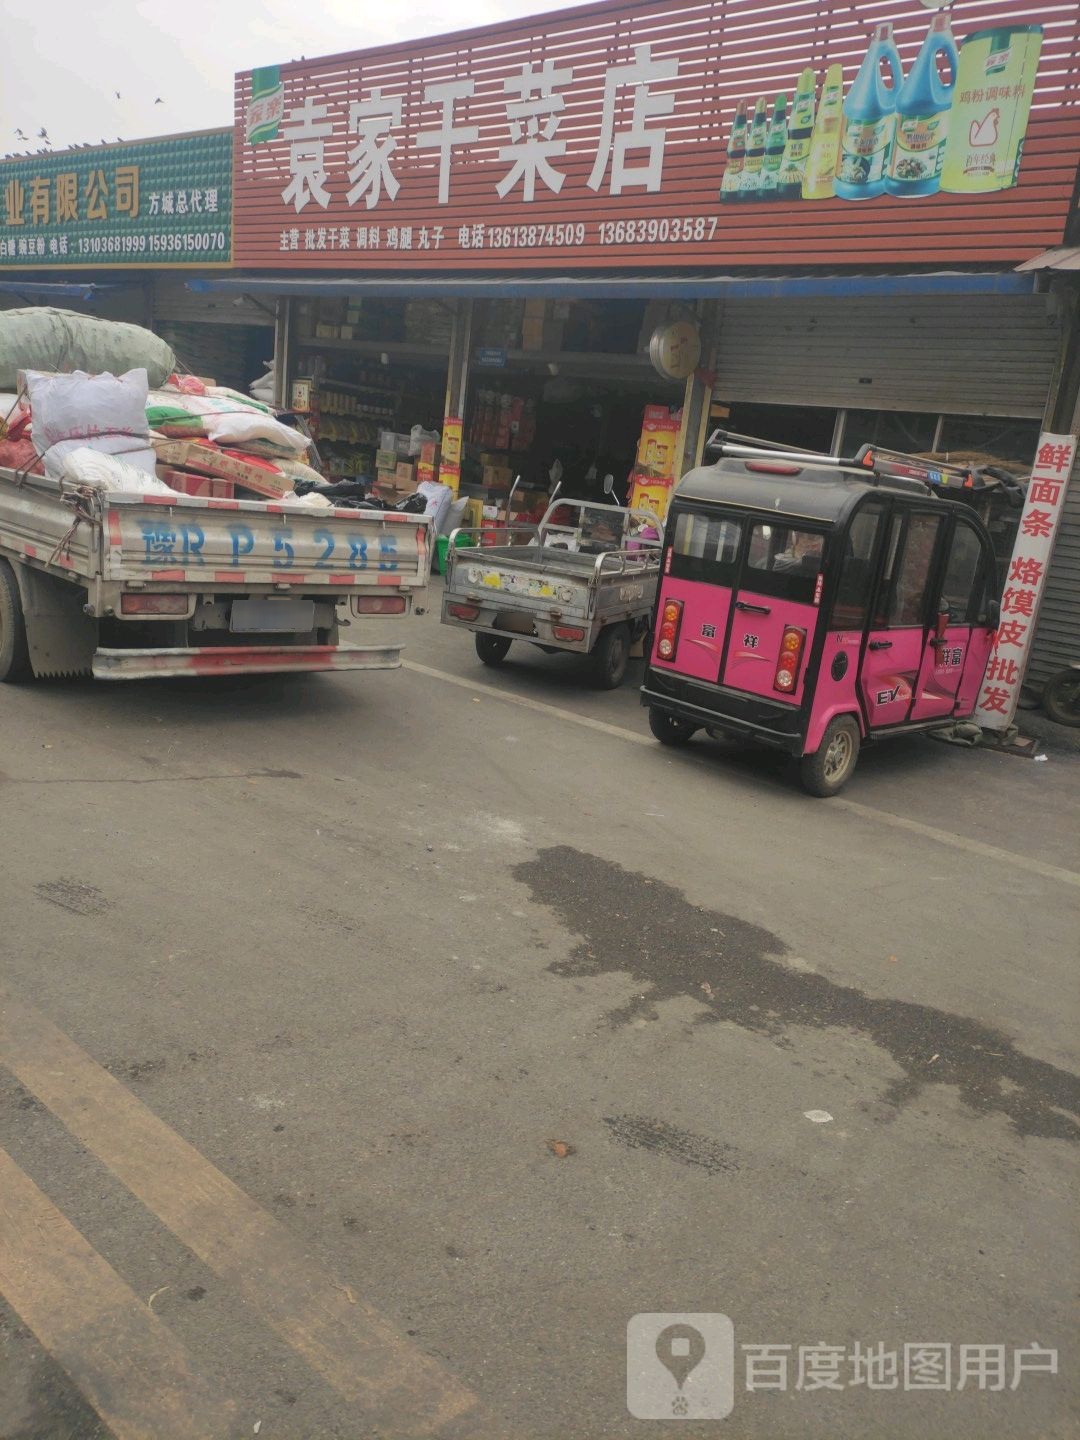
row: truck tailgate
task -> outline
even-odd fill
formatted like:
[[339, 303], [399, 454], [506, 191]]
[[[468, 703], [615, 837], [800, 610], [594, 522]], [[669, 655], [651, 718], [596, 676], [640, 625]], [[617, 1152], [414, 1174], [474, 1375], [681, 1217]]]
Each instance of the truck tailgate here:
[[588, 578], [595, 563], [595, 556], [584, 579], [554, 570], [543, 571], [536, 563], [519, 563], [492, 555], [485, 555], [483, 550], [463, 550], [455, 555], [450, 585], [455, 594], [463, 594], [486, 603], [499, 603], [511, 608], [548, 611], [555, 607], [567, 616], [584, 617], [588, 614], [590, 593]]
[[197, 584], [210, 588], [280, 586], [329, 589], [383, 587], [411, 590], [426, 585], [431, 561], [430, 522], [417, 515], [350, 509], [309, 510], [277, 503], [113, 494], [103, 501], [103, 573], [106, 581]]

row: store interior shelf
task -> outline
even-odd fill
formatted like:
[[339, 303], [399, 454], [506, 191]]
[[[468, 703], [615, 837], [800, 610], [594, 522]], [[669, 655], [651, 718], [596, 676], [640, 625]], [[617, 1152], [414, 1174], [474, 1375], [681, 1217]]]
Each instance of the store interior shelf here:
[[396, 396], [400, 393], [401, 385], [393, 386], [385, 386], [362, 384], [340, 381], [336, 379], [326, 379], [319, 383], [319, 392], [341, 392], [358, 395], [368, 393]]
[[376, 357], [385, 354], [395, 361], [438, 361], [445, 364], [449, 356], [449, 346], [437, 346], [401, 341], [377, 341], [333, 338], [319, 339], [312, 337], [297, 338], [297, 349], [308, 352], [317, 352], [321, 350], [343, 350], [359, 355]]

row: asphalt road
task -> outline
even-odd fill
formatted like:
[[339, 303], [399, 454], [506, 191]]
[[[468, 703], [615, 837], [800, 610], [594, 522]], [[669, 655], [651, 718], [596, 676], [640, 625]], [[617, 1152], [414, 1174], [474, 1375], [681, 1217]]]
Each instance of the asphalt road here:
[[[1051, 734], [1043, 763], [912, 740], [867, 753], [843, 798], [809, 800], [777, 757], [700, 740], [681, 753], [653, 744], [632, 683], [612, 695], [589, 691], [573, 662], [516, 651], [501, 672], [482, 671], [467, 637], [427, 617], [409, 623], [411, 669], [386, 674], [129, 686], [42, 684], [0, 691], [3, 953], [0, 1090], [0, 1436], [13, 1440], [260, 1435], [295, 1440], [413, 1435], [532, 1437], [1064, 1437], [1078, 1434], [1075, 1336], [1078, 944], [1080, 756]], [[727, 1420], [637, 1421], [626, 1410], [626, 1324], [639, 1313], [727, 1315], [734, 1324], [733, 1413]], [[652, 1358], [658, 1328], [648, 1321], [642, 1374], [663, 1414], [681, 1392]], [[903, 1346], [949, 1347], [948, 1389], [910, 1388], [945, 1372]], [[695, 1405], [724, 1358], [720, 1345], [685, 1382]]]

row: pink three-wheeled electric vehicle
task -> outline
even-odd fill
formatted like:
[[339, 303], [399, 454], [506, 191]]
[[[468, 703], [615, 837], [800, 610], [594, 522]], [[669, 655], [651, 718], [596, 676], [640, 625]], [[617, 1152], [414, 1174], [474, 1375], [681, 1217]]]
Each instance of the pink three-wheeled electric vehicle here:
[[675, 491], [667, 523], [651, 644], [642, 693], [654, 735], [666, 745], [684, 745], [697, 730], [748, 737], [800, 757], [803, 784], [814, 795], [831, 796], [845, 784], [855, 767], [861, 743], [890, 734], [932, 729], [972, 715], [998, 620], [993, 549], [987, 531], [968, 505], [945, 498], [930, 480], [878, 472], [871, 454], [849, 462], [723, 444], [719, 462], [687, 473]]

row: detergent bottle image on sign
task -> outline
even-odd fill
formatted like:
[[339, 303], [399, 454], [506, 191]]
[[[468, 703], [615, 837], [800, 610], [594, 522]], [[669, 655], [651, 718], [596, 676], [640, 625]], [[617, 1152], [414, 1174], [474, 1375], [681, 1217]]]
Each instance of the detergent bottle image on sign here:
[[767, 125], [767, 103], [765, 98], [761, 96], [756, 102], [750, 127], [746, 156], [740, 180], [739, 193], [740, 200], [755, 200], [760, 198], [762, 173], [764, 161]]
[[799, 77], [787, 130], [787, 137], [777, 179], [776, 194], [780, 199], [795, 200], [800, 198], [813, 131], [815, 106], [815, 75], [813, 69], [805, 68]]
[[941, 177], [941, 190], [957, 193], [979, 193], [1009, 188], [1017, 182], [1035, 85], [1043, 35], [1041, 24], [1006, 26], [975, 32], [961, 41], [954, 102]]
[[776, 98], [772, 115], [768, 129], [760, 187], [761, 198], [766, 199], [776, 198], [778, 193], [778, 178], [788, 137], [787, 114], [787, 94], [779, 94]]
[[[940, 186], [952, 103], [958, 71], [958, 55], [947, 12], [939, 12], [933, 18], [928, 34], [898, 96], [894, 141], [885, 188], [891, 194], [916, 196], [934, 194]], [[942, 56], [948, 61], [948, 83], [941, 79]]]
[[720, 201], [729, 203], [738, 199], [740, 180], [745, 158], [747, 121], [746, 116], [746, 101], [739, 101], [737, 107], [728, 142], [726, 164], [720, 190]]
[[[897, 99], [904, 80], [890, 22], [876, 27], [873, 39], [843, 104], [844, 117], [835, 187], [836, 196], [849, 200], [868, 199], [883, 193], [893, 144]], [[887, 83], [882, 72], [883, 67], [889, 70], [891, 83]]]
[[804, 200], [815, 200], [833, 197], [841, 134], [842, 110], [842, 68], [838, 63], [829, 66], [826, 72], [802, 182], [802, 196]]

